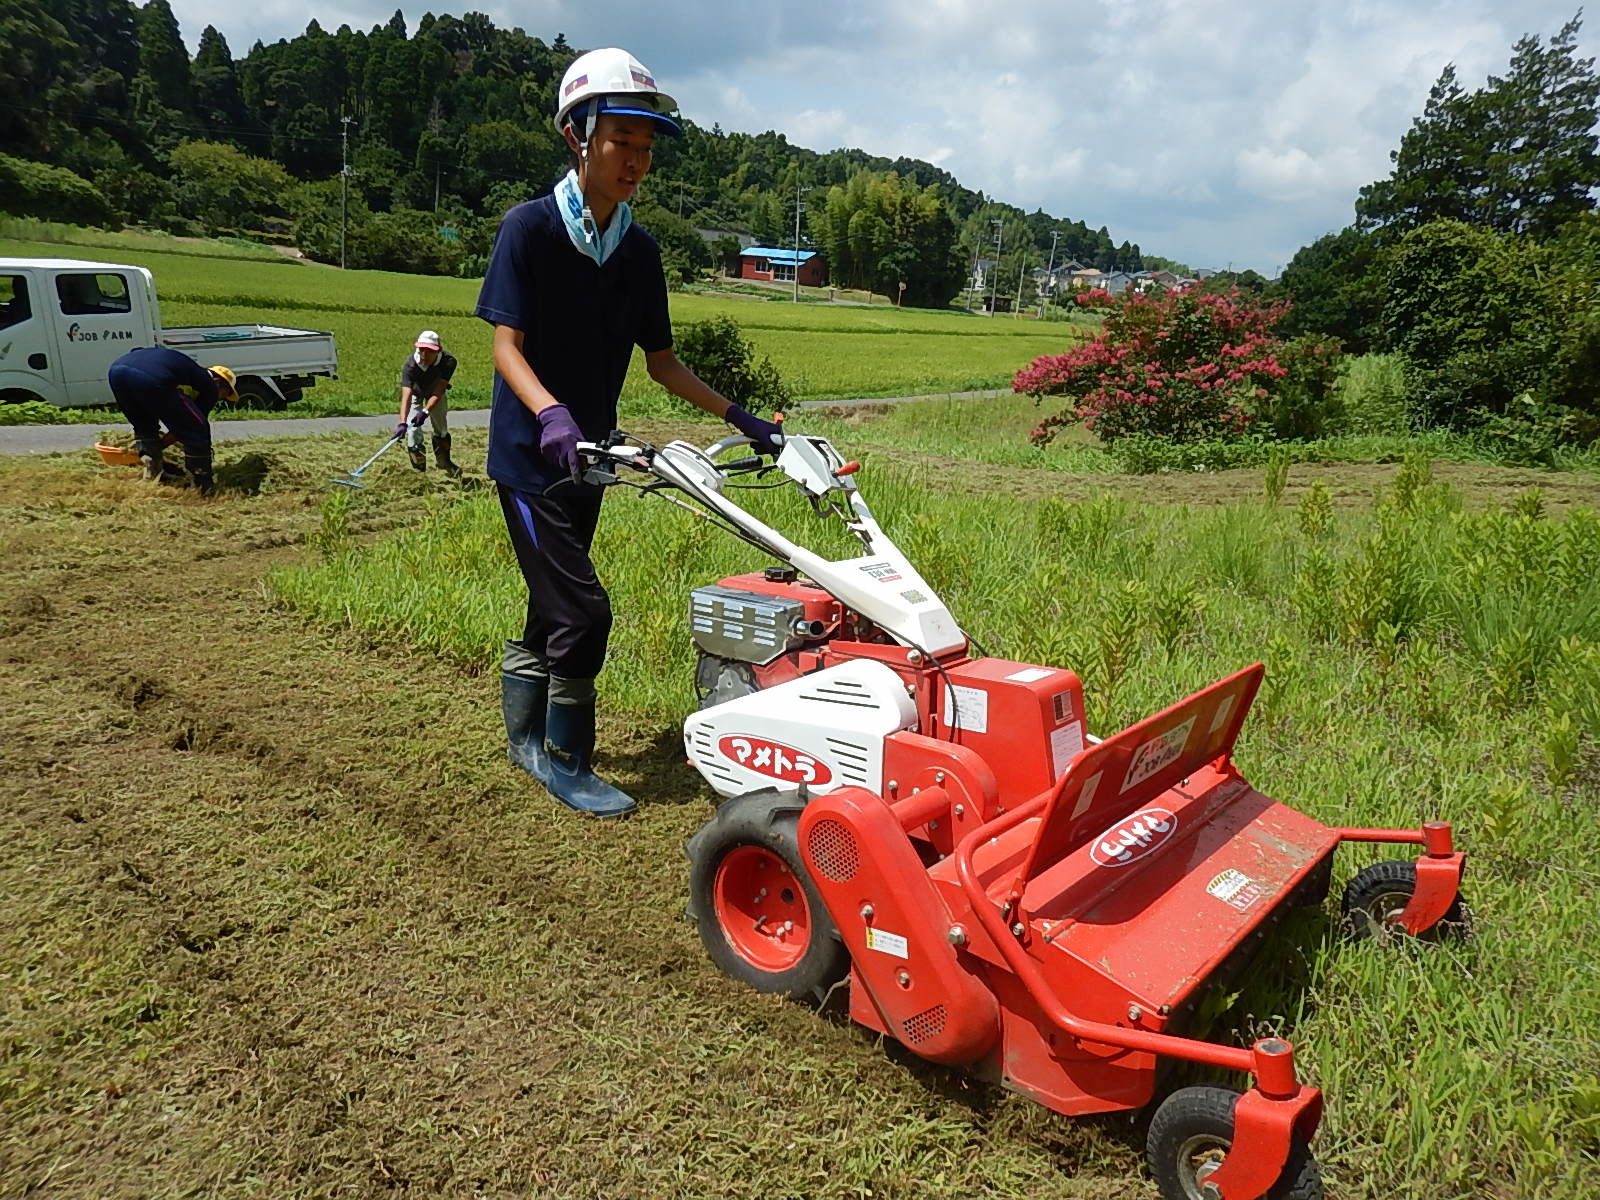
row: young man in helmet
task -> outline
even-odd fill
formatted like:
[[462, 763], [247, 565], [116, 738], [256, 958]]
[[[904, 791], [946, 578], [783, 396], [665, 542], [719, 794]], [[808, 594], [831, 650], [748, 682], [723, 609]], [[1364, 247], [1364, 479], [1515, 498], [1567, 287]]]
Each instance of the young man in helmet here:
[[165, 470], [161, 424], [183, 446], [187, 473], [193, 486], [204, 496], [215, 492], [209, 413], [219, 400], [237, 400], [234, 372], [225, 366], [201, 367], [192, 357], [165, 347], [142, 347], [126, 352], [111, 364], [107, 378], [117, 405], [134, 429], [136, 447], [146, 481], [162, 480]]
[[675, 107], [640, 61], [613, 47], [583, 54], [568, 67], [559, 89], [555, 122], [577, 163], [552, 193], [509, 210], [498, 231], [476, 313], [494, 326], [495, 381], [490, 424], [488, 473], [497, 483], [505, 519], [530, 594], [522, 639], [505, 644], [502, 699], [510, 757], [570, 807], [599, 816], [622, 816], [634, 809], [634, 800], [592, 773], [596, 678], [603, 662], [612, 621], [610, 602], [589, 557], [604, 490], [578, 482], [577, 442], [600, 440], [615, 427], [617, 402], [635, 345], [643, 352], [650, 376], [663, 388], [735, 426], [765, 452], [776, 451], [779, 428], [728, 402], [675, 357], [659, 247], [632, 219], [628, 203], [649, 170], [655, 138], [682, 134], [669, 114]]
[[426, 469], [426, 457], [422, 443], [421, 424], [432, 419], [432, 445], [437, 466], [451, 477], [458, 477], [462, 472], [450, 457], [451, 438], [448, 429], [446, 393], [457, 365], [455, 357], [444, 350], [438, 332], [424, 329], [416, 339], [413, 350], [404, 363], [400, 377], [400, 410], [394, 436], [406, 438], [411, 465], [419, 471]]

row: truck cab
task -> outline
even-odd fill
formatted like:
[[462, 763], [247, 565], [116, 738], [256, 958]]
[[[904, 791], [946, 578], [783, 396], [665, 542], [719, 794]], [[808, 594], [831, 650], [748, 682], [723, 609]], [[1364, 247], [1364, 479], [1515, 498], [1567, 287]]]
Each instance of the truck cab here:
[[63, 407], [107, 406], [114, 403], [107, 380], [108, 368], [117, 357], [135, 347], [164, 345], [190, 355], [205, 365], [226, 365], [236, 373], [241, 401], [254, 407], [282, 409], [319, 377], [337, 377], [337, 357], [331, 333], [258, 325], [163, 328], [154, 280], [149, 270], [136, 266], [82, 260], [0, 258], [0, 403], [37, 400]]

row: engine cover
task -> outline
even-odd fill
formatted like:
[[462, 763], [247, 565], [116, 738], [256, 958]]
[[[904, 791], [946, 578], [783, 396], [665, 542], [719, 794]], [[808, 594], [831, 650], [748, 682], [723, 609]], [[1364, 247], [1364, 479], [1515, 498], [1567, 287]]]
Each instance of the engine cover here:
[[819, 792], [854, 785], [882, 794], [884, 742], [889, 734], [917, 727], [916, 707], [899, 675], [882, 663], [860, 658], [700, 711], [686, 719], [683, 733], [688, 758], [717, 793], [730, 797], [766, 787], [797, 792], [802, 785]]
[[690, 628], [695, 645], [701, 653], [724, 659], [764, 665], [803, 642], [809, 631], [803, 600], [761, 594], [720, 585], [698, 587], [690, 594]]

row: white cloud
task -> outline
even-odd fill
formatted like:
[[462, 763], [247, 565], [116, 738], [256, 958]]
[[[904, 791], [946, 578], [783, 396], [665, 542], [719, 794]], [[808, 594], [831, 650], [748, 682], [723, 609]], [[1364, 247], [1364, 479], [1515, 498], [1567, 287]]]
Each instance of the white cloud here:
[[[615, 0], [605, 7], [569, 0], [522, 0], [465, 6], [549, 40], [561, 31], [573, 45], [623, 44], [640, 56], [698, 124], [752, 132], [772, 129], [817, 152], [852, 145], [877, 155], [919, 157], [949, 170], [967, 187], [1023, 207], [1108, 227], [1113, 237], [1197, 266], [1233, 264], [1270, 272], [1305, 244], [1349, 221], [1357, 188], [1388, 172], [1388, 155], [1420, 109], [1438, 72], [1452, 60], [1469, 88], [1505, 68], [1513, 42], [1524, 33], [1552, 34], [1570, 17], [1572, 0], [1526, 0], [1514, 10], [1497, 0], [1075, 0], [1017, 0], [999, 9], [983, 0], [778, 0], [733, 9], [722, 0]], [[230, 13], [220, 28], [238, 55], [257, 37], [294, 36], [308, 19], [303, 5], [266, 0]], [[387, 20], [397, 0], [341, 0], [339, 9], [314, 11], [328, 30], [344, 21], [363, 29]], [[191, 47], [216, 10], [195, 0], [173, 2]], [[1583, 54], [1600, 50], [1596, 30], [1585, 30]]]

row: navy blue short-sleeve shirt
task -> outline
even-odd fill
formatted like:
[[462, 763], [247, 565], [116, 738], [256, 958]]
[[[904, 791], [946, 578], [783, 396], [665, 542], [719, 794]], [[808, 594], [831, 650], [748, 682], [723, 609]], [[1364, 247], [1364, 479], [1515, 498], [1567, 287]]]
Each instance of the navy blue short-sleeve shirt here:
[[[603, 267], [572, 245], [551, 194], [513, 207], [502, 220], [474, 314], [492, 324], [510, 326], [524, 332], [523, 355], [545, 388], [570, 410], [587, 440], [600, 440], [616, 426], [616, 407], [635, 344], [647, 353], [672, 347], [672, 335], [660, 251], [654, 239], [638, 225], [632, 225]], [[539, 454], [539, 423], [497, 372], [494, 381], [489, 440], [488, 473], [494, 481], [535, 494], [562, 475]]]

